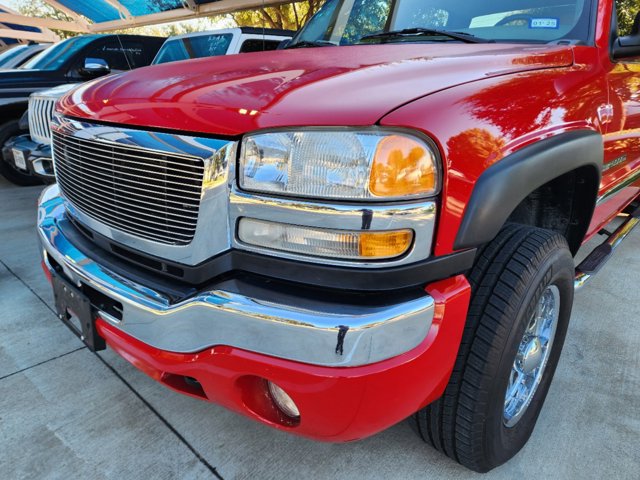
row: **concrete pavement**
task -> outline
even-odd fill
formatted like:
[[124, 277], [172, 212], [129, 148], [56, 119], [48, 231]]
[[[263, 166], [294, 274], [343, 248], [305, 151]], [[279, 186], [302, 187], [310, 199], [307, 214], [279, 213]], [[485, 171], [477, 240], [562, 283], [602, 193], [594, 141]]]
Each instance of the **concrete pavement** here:
[[[154, 478], [249, 478], [253, 479], [344, 478], [428, 478], [451, 479], [480, 478], [420, 442], [405, 422], [369, 439], [344, 445], [321, 444], [275, 431], [213, 405], [176, 394], [145, 376], [109, 349], [93, 355], [55, 318], [51, 290], [40, 270], [38, 248], [34, 228], [39, 187], [17, 188], [0, 178], [0, 476], [7, 479], [36, 478]], [[481, 478], [636, 479], [640, 477], [640, 288], [640, 231], [635, 231], [601, 273], [576, 296], [573, 317], [560, 365], [532, 439], [516, 458]]]

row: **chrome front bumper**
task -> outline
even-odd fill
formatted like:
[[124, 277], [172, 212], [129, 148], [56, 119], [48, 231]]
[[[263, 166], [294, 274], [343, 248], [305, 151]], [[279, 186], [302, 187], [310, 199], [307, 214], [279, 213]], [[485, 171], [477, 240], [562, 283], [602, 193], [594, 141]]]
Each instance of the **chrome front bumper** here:
[[13, 151], [18, 150], [22, 152], [27, 162], [29, 172], [49, 182], [54, 181], [52, 154], [50, 144], [35, 143], [28, 134], [24, 134], [14, 138], [5, 143], [3, 150], [5, 161], [9, 161], [15, 166]]
[[149, 345], [162, 350], [184, 353], [198, 352], [217, 345], [224, 345], [309, 364], [338, 367], [355, 366], [378, 362], [404, 353], [419, 345], [426, 337], [434, 317], [434, 300], [426, 294], [385, 306], [346, 305], [320, 301], [298, 301], [290, 295], [288, 301], [276, 303], [271, 295], [263, 294], [258, 298], [219, 289], [202, 291], [185, 300], [172, 304], [167, 296], [112, 272], [92, 260], [71, 243], [64, 235], [62, 227], [70, 227], [63, 201], [55, 184], [44, 191], [39, 202], [38, 227], [45, 262], [51, 268], [51, 258], [62, 269], [65, 276], [75, 284], [87, 286], [122, 304], [123, 315], [121, 322], [106, 314], [103, 318], [126, 333]]

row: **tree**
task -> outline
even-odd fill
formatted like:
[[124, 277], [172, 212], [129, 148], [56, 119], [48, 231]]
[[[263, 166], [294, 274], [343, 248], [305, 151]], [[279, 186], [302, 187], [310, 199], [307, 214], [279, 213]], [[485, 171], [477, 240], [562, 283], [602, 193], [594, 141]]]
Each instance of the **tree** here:
[[[166, 36], [220, 28], [231, 27], [235, 25], [296, 30], [300, 29], [318, 10], [325, 0], [299, 0], [291, 3], [272, 7], [259, 8], [206, 18], [201, 18], [187, 21], [175, 22], [168, 24], [143, 27], [125, 28], [112, 33], [130, 33]], [[21, 0], [18, 11], [25, 16], [56, 19], [63, 21], [74, 21], [69, 16], [47, 4], [42, 0]], [[166, 8], [165, 1], [172, 5], [174, 0], [144, 0], [151, 9], [158, 8], [162, 10]], [[78, 35], [78, 33], [51, 29], [63, 39]]]
[[616, 6], [618, 13], [618, 24], [620, 35], [627, 35], [631, 32], [635, 18], [640, 9], [637, 0], [616, 0]]
[[269, 7], [261, 7], [232, 13], [228, 15], [236, 22], [238, 26], [246, 26], [272, 28], [294, 30], [298, 30], [317, 12], [324, 2], [324, 0], [302, 0], [286, 4]]

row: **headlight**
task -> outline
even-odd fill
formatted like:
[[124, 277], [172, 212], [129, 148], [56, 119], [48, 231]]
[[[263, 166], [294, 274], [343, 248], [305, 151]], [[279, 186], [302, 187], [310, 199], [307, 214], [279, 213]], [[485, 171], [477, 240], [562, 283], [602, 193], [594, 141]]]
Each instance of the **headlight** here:
[[350, 200], [400, 200], [435, 195], [438, 187], [438, 170], [436, 149], [419, 137], [404, 133], [361, 130], [322, 130], [283, 131], [248, 135], [242, 142], [240, 165], [240, 188], [250, 191], [315, 198]]

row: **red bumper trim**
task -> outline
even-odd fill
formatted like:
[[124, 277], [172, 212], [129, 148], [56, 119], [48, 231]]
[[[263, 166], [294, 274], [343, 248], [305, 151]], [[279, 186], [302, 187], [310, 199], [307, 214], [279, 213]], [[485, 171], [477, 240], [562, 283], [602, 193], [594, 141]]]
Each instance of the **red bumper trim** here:
[[[416, 348], [400, 356], [370, 365], [346, 368], [320, 367], [267, 356], [226, 346], [219, 346], [194, 354], [173, 353], [156, 349], [133, 338], [102, 319], [97, 320], [97, 329], [108, 345], [135, 366], [154, 379], [179, 392], [219, 404], [244, 415], [280, 429], [319, 440], [336, 442], [360, 439], [377, 433], [397, 423], [438, 398], [443, 392], [453, 368], [464, 326], [470, 297], [470, 287], [465, 277], [461, 275], [428, 286], [427, 290], [437, 303], [432, 326], [425, 340]], [[283, 425], [266, 410], [253, 408], [256, 403], [253, 399], [261, 394], [252, 379], [268, 379], [282, 387], [296, 403], [301, 413], [300, 422], [294, 426]], [[184, 381], [184, 377], [194, 378], [198, 383]]]

